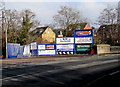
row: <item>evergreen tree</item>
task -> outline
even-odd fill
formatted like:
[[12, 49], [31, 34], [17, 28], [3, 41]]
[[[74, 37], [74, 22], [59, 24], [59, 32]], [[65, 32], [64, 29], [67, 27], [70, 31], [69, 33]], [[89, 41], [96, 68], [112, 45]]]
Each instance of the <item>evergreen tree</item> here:
[[30, 19], [27, 13], [24, 18], [23, 16], [23, 22], [22, 27], [20, 31], [20, 36], [19, 41], [21, 42], [18, 42], [22, 45], [28, 44], [29, 42], [29, 35], [30, 29], [33, 27], [33, 23], [31, 21], [30, 23]]

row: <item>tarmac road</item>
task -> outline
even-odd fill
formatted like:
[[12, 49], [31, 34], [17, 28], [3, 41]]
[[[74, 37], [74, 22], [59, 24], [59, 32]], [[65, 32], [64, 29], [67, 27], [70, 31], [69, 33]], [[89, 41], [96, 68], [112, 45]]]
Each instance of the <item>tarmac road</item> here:
[[110, 55], [92, 56], [88, 56], [85, 58], [81, 58], [69, 60], [61, 61], [48, 62], [40, 63], [24, 64], [20, 66], [3, 68], [2, 72], [2, 87], [10, 87], [8, 86], [17, 87], [55, 87], [59, 86], [72, 87], [77, 87], [75, 86], [84, 87], [108, 87], [109, 85], [113, 87], [120, 87], [119, 80], [120, 82], [120, 55], [118, 54], [113, 54], [115, 55]]

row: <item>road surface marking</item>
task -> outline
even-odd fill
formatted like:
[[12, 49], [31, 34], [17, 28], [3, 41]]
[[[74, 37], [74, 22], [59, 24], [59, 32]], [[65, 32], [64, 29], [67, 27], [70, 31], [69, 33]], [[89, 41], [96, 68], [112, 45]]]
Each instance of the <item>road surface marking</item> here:
[[120, 71], [115, 71], [115, 72], [108, 74], [110, 75], [114, 75], [118, 73], [120, 73]]

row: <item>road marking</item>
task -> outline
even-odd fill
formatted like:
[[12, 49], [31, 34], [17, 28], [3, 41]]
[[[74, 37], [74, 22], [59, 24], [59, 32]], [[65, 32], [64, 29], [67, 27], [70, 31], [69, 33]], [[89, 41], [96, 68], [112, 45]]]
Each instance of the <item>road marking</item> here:
[[74, 69], [81, 68], [89, 67], [97, 65], [100, 65], [108, 63], [118, 62], [118, 60], [110, 60], [112, 61], [108, 61], [102, 62], [103, 61], [99, 62], [95, 62], [84, 64], [77, 65], [73, 66], [68, 66], [64, 68], [70, 69]]
[[115, 71], [115, 72], [108, 74], [110, 75], [114, 75], [118, 73], [120, 73], [120, 71]]

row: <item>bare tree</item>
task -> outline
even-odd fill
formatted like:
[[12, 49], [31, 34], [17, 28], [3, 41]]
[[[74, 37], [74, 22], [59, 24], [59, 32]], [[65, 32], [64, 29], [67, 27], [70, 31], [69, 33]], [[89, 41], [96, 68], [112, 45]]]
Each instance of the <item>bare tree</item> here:
[[[35, 13], [30, 10], [16, 11], [18, 10], [5, 10], [5, 16], [6, 22], [8, 33], [8, 42], [17, 43], [21, 42], [19, 41], [20, 39], [19, 34], [20, 36], [20, 31], [22, 27], [23, 23], [23, 19], [26, 15], [27, 14], [30, 21], [31, 23], [32, 21], [33, 26], [30, 28], [31, 30], [35, 28], [35, 27], [39, 25], [40, 21], [39, 23], [35, 18]], [[33, 41], [29, 39], [30, 40], [26, 40], [29, 42], [30, 41]], [[28, 38], [31, 38], [32, 40], [32, 38], [29, 34], [30, 37]]]
[[20, 12], [19, 12], [15, 10], [5, 10], [5, 22], [8, 33], [8, 42], [16, 43], [18, 39], [19, 35], [20, 34], [18, 34], [22, 24], [22, 17], [20, 16]]
[[61, 8], [57, 13], [57, 14], [53, 16], [54, 21], [56, 26], [58, 26], [63, 29], [66, 29], [66, 36], [68, 32], [67, 27], [71, 24], [73, 24], [78, 23], [83, 21], [83, 18], [81, 16], [79, 11], [71, 7], [67, 6], [61, 6]]
[[105, 25], [116, 24], [117, 22], [117, 13], [118, 13], [116, 8], [111, 7], [113, 6], [108, 5], [108, 7], [103, 10], [100, 15], [98, 19], [98, 24], [101, 25]]
[[98, 22], [101, 26], [98, 31], [98, 37], [100, 41], [101, 39], [101, 43], [107, 43], [108, 44], [115, 45], [119, 43], [119, 24], [118, 26], [117, 21], [118, 11], [116, 10], [119, 10], [114, 7], [108, 6], [108, 7], [104, 9], [99, 18]]

